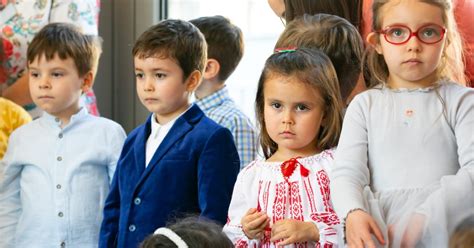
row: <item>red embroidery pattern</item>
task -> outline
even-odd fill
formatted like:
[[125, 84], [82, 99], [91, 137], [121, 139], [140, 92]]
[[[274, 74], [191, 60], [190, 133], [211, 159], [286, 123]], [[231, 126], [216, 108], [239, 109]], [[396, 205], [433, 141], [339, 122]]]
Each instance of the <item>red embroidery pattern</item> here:
[[299, 193], [299, 186], [298, 182], [292, 182], [289, 187], [290, 193], [289, 201], [290, 215], [292, 219], [303, 221], [304, 219], [303, 215], [302, 214], [303, 212], [301, 200], [301, 197]]
[[275, 198], [272, 211], [272, 223], [274, 223], [284, 218], [284, 210], [287, 199], [286, 189], [287, 185], [286, 182], [282, 182], [275, 185]]
[[310, 205], [310, 212], [313, 213], [317, 212], [316, 207], [314, 204], [316, 202], [315, 199], [313, 190], [311, 184], [308, 180], [309, 179], [306, 179], [303, 181], [306, 193], [307, 193], [308, 201]]
[[244, 239], [239, 239], [235, 244], [235, 248], [245, 248], [249, 247], [247, 241], [243, 240]]
[[323, 170], [319, 170], [317, 173], [317, 178], [322, 197], [324, 207], [325, 207], [324, 211], [327, 212], [334, 212], [331, 205], [330, 201], [330, 197], [329, 180], [327, 173]]
[[314, 213], [310, 215], [310, 216], [313, 221], [320, 222], [327, 224], [327, 225], [332, 226], [340, 223], [339, 219], [335, 213], [330, 213], [324, 212], [326, 213]]

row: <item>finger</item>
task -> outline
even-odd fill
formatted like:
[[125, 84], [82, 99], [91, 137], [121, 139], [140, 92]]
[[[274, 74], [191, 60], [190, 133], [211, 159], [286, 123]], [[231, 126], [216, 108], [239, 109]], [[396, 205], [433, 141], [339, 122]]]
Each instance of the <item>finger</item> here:
[[249, 215], [254, 213], [258, 211], [257, 210], [256, 208], [250, 208], [246, 213], [246, 215]]
[[293, 237], [289, 236], [291, 237], [284, 238], [281, 242], [278, 242], [278, 246], [282, 246], [289, 245], [297, 242], [296, 241]]
[[377, 224], [373, 221], [370, 221], [369, 223], [370, 229], [371, 227], [372, 232], [375, 236], [379, 242], [380, 244], [385, 245], [385, 241], [382, 233], [380, 229]]
[[280, 232], [273, 233], [273, 229], [272, 228], [272, 232], [270, 241], [273, 242], [287, 238], [289, 236], [284, 232], [280, 231]]
[[351, 238], [353, 239], [348, 240], [348, 247], [351, 248], [364, 248], [362, 240], [358, 238], [357, 239]]
[[363, 246], [360, 247], [375, 248], [376, 248], [376, 246], [374, 242], [371, 237], [370, 232], [369, 235], [364, 235], [362, 238]]
[[259, 214], [261, 215], [247, 223], [247, 228], [252, 229], [257, 229], [262, 225], [264, 224], [267, 218], [267, 216], [263, 214]]

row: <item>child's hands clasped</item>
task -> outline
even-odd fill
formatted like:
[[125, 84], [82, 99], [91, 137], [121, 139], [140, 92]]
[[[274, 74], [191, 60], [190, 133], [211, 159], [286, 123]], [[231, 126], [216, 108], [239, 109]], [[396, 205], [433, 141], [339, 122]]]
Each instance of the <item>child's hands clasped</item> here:
[[287, 245], [300, 242], [311, 241], [319, 241], [319, 231], [314, 223], [290, 219], [285, 219], [277, 222], [272, 225], [271, 240], [269, 241], [274, 242], [278, 240], [283, 240], [277, 244], [279, 245]]
[[386, 244], [380, 229], [373, 219], [369, 214], [362, 210], [356, 210], [348, 214], [346, 221], [346, 238], [348, 246], [352, 248], [362, 248], [366, 247], [371, 248], [377, 247], [372, 239], [371, 234], [374, 234], [378, 241], [383, 245]]
[[242, 217], [241, 222], [242, 228], [245, 235], [250, 239], [259, 239], [263, 237], [263, 232], [266, 226], [269, 224], [270, 220], [268, 216], [263, 212], [258, 212], [256, 208], [250, 208], [244, 216]]

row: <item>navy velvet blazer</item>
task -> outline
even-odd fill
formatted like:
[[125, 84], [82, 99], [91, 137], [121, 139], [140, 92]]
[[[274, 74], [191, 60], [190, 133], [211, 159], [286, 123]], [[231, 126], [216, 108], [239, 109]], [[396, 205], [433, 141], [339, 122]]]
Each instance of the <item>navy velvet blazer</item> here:
[[143, 124], [130, 133], [124, 145], [105, 205], [103, 222], [101, 227], [99, 247], [137, 247], [145, 238], [159, 227], [165, 226], [167, 222], [185, 214], [194, 213], [206, 218], [225, 224], [234, 184], [239, 170], [239, 157], [230, 131], [220, 126], [205, 116], [197, 105], [193, 105], [188, 111], [178, 118], [165, 138], [156, 151], [149, 165], [145, 168], [145, 158], [146, 142], [151, 131], [150, 125], [151, 117]]

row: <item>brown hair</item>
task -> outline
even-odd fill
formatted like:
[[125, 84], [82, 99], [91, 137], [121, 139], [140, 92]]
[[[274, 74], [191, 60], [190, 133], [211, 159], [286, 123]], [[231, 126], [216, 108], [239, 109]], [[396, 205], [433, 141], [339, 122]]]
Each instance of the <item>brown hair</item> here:
[[207, 46], [203, 35], [195, 26], [188, 22], [181, 20], [169, 19], [161, 21], [157, 24], [152, 26], [142, 33], [134, 45], [132, 52], [134, 57], [143, 58], [155, 57], [172, 59], [176, 61], [183, 71], [184, 78], [187, 78], [193, 71], [197, 70], [203, 72], [207, 56]]
[[264, 89], [265, 83], [269, 78], [276, 77], [296, 77], [299, 82], [310, 85], [319, 91], [324, 102], [324, 113], [327, 123], [321, 127], [320, 131], [316, 138], [318, 148], [323, 149], [327, 149], [336, 146], [338, 142], [342, 125], [342, 100], [340, 95], [339, 86], [336, 73], [329, 58], [322, 52], [318, 50], [305, 48], [299, 48], [292, 52], [282, 52], [273, 54], [267, 59], [258, 84], [255, 105], [255, 110], [260, 130], [260, 142], [265, 158], [272, 156], [277, 151], [278, 146], [270, 137], [266, 129], [264, 117]]
[[100, 57], [103, 51], [102, 46], [103, 40], [100, 36], [94, 35], [86, 35], [86, 38], [89, 39], [90, 43], [92, 47], [93, 58], [94, 64], [92, 65], [92, 69], [95, 76], [96, 73], [98, 68]]
[[474, 247], [474, 215], [470, 215], [463, 220], [461, 222], [456, 228], [452, 235], [451, 236], [449, 242], [449, 248], [470, 248]]
[[305, 14], [295, 19], [286, 26], [284, 31], [280, 36], [275, 47], [282, 47], [293, 46], [319, 49], [325, 53], [330, 59], [337, 73], [342, 98], [344, 103], [356, 85], [361, 71], [361, 62], [364, 50], [362, 39], [357, 29], [345, 19], [337, 16], [326, 14], [309, 15]]
[[230, 22], [230, 20], [222, 16], [216, 15], [218, 16], [203, 17], [191, 20], [189, 21], [193, 24], [203, 33], [207, 43], [207, 57], [217, 60], [220, 64], [220, 68], [218, 76], [219, 81], [225, 81], [232, 73], [236, 68], [242, 58], [244, 49], [243, 38], [242, 32], [240, 28]]
[[362, 18], [362, 0], [284, 0], [285, 6], [285, 12], [282, 14], [288, 24], [289, 23], [296, 18], [304, 14], [308, 14], [312, 15], [322, 13], [330, 14], [339, 16], [346, 19], [351, 23], [359, 30], [361, 30], [362, 24], [361, 22]]
[[90, 71], [91, 71], [94, 64], [94, 59], [91, 42], [82, 32], [80, 29], [72, 24], [64, 23], [50, 23], [42, 28], [35, 36], [29, 45], [27, 51], [27, 56], [28, 64], [31, 64], [35, 59], [39, 59], [44, 54], [46, 61], [52, 60], [56, 54], [60, 59], [64, 60], [68, 58], [72, 58], [78, 71], [79, 76], [83, 76]]
[[[464, 69], [462, 45], [462, 41], [458, 31], [456, 22], [455, 22], [451, 0], [418, 0], [421, 2], [436, 6], [443, 10], [443, 14], [442, 18], [447, 30], [446, 37], [446, 46], [443, 52], [442, 60], [437, 70], [438, 78], [446, 78], [465, 84], [466, 81], [464, 73]], [[365, 68], [364, 69], [368, 74], [370, 82], [366, 82], [372, 87], [379, 84], [384, 84], [388, 78], [389, 72], [383, 56], [377, 53], [373, 47], [369, 47], [364, 55], [363, 62]], [[382, 7], [391, 0], [374, 0], [372, 7], [373, 16], [372, 29], [375, 30], [381, 30], [382, 20], [383, 16], [381, 14]], [[379, 36], [376, 41], [380, 42]]]

